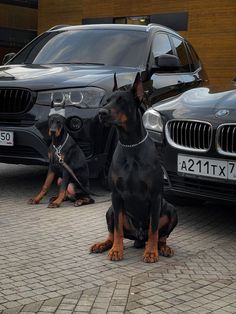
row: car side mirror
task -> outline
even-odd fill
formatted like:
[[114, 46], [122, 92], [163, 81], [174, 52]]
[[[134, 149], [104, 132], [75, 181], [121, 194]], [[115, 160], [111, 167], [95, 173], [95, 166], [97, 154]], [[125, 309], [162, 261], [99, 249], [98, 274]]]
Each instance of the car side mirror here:
[[157, 72], [158, 71], [173, 71], [178, 70], [181, 66], [180, 60], [177, 56], [168, 54], [164, 54], [155, 58], [155, 63]]
[[15, 52], [10, 52], [12, 53], [8, 53], [3, 57], [2, 64], [5, 64], [13, 58], [16, 54]]

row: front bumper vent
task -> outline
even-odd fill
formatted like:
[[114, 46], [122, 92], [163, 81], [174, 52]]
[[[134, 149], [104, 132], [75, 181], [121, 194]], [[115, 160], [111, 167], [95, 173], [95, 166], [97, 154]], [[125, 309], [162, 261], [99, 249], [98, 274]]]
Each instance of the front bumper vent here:
[[33, 104], [33, 94], [30, 90], [24, 89], [19, 89], [1, 88], [0, 91], [0, 114], [21, 114], [30, 110]]
[[[192, 195], [192, 196], [201, 195], [205, 197], [209, 197], [213, 199], [220, 199], [229, 201], [236, 202], [236, 184], [229, 182], [214, 181], [208, 180], [195, 177], [180, 176], [173, 172], [168, 172], [169, 181], [171, 186], [172, 191], [179, 192], [188, 193]], [[169, 186], [167, 184], [164, 189], [168, 190]]]
[[236, 156], [236, 123], [233, 123], [229, 124], [223, 124], [218, 127], [216, 135], [216, 143], [218, 152], [224, 155], [232, 156]]
[[208, 151], [211, 145], [212, 140], [213, 128], [211, 124], [206, 122], [201, 121], [183, 120], [170, 120], [166, 125], [165, 131], [167, 140], [171, 146], [182, 149], [192, 151], [202, 151], [200, 152]]

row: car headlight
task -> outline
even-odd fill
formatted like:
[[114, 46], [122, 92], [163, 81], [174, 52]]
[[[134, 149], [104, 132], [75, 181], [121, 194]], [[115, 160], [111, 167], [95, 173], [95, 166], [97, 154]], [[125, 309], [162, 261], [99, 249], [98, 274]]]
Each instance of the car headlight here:
[[105, 92], [103, 89], [92, 87], [88, 87], [84, 88], [65, 89], [61, 90], [52, 90], [48, 91], [38, 92], [36, 103], [42, 105], [50, 105], [53, 100], [55, 106], [60, 106], [65, 102], [65, 106], [75, 106], [81, 108], [99, 108], [101, 101], [105, 94]]
[[143, 122], [146, 129], [149, 130], [160, 132], [164, 131], [163, 130], [163, 121], [162, 121], [160, 113], [153, 109], [149, 109], [144, 113], [143, 118]]

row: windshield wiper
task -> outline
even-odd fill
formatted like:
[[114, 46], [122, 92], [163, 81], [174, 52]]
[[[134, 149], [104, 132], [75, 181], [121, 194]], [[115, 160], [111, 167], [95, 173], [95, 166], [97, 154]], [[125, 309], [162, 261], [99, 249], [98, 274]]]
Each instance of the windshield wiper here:
[[102, 66], [106, 65], [104, 63], [90, 62], [54, 62], [49, 64], [70, 64], [85, 65], [104, 65]]

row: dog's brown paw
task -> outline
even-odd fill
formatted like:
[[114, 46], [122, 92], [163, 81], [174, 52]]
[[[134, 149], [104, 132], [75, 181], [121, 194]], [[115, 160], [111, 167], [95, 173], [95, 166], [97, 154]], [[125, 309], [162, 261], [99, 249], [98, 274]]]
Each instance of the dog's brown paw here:
[[164, 256], [165, 257], [172, 257], [174, 254], [174, 250], [168, 246], [166, 245], [162, 245], [164, 246], [160, 246], [159, 251], [160, 255]]
[[58, 197], [59, 196], [53, 196], [49, 199], [49, 203], [53, 203]]
[[106, 240], [106, 241], [94, 244], [90, 249], [90, 252], [93, 253], [101, 253], [105, 251], [106, 251], [111, 248], [113, 244], [111, 240]]
[[57, 208], [61, 205], [59, 204], [54, 202], [51, 202], [48, 204], [48, 208]]
[[109, 259], [112, 261], [119, 261], [123, 259], [123, 249], [116, 247], [112, 247], [108, 254]]
[[88, 197], [82, 197], [78, 199], [74, 202], [74, 206], [76, 207], [84, 205], [93, 204], [95, 202], [92, 198]]
[[145, 251], [144, 253], [143, 260], [144, 262], [149, 263], [154, 263], [158, 261], [159, 259], [158, 252], [156, 251]]
[[27, 203], [31, 205], [39, 204], [39, 200], [32, 198], [30, 199], [29, 199]]

